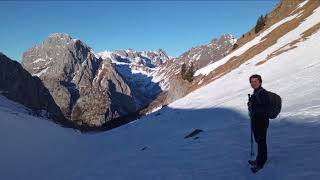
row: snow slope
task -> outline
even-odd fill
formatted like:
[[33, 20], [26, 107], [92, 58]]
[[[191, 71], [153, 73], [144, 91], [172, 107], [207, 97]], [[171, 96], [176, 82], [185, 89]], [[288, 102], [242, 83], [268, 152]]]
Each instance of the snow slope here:
[[[267, 54], [300, 37], [300, 33], [312, 23], [320, 22], [319, 8], [297, 28], [281, 38], [277, 43], [251, 59], [245, 64], [207, 85], [191, 93], [185, 97], [137, 121], [103, 133], [85, 134], [69, 129], [65, 129], [43, 119], [28, 115], [28, 111], [23, 107], [0, 96], [0, 177], [4, 180], [36, 179], [95, 180], [105, 179], [120, 180], [162, 179], [171, 180], [218, 179], [257, 180], [281, 180], [285, 179], [298, 180], [304, 179], [315, 180], [320, 178], [319, 154], [320, 144], [320, 86], [319, 79], [320, 57], [318, 45], [320, 41], [320, 32], [313, 34], [306, 40], [296, 44], [297, 48], [285, 52], [258, 66], [254, 65], [265, 58]], [[252, 174], [246, 161], [250, 158], [250, 134], [246, 103], [247, 99], [247, 94], [252, 92], [248, 80], [249, 76], [255, 73], [262, 74], [264, 87], [279, 94], [283, 100], [283, 109], [279, 117], [270, 123], [267, 140], [268, 141], [269, 159], [263, 170], [256, 174]], [[186, 139], [183, 138], [195, 129], [204, 130], [194, 137]]]

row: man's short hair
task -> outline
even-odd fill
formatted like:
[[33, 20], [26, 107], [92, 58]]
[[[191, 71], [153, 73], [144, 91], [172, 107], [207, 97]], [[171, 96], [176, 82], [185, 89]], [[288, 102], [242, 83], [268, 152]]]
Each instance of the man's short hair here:
[[262, 79], [260, 75], [256, 74], [255, 74], [251, 76], [250, 75], [249, 81], [250, 83], [252, 78], [257, 78], [258, 79], [260, 83], [262, 83]]

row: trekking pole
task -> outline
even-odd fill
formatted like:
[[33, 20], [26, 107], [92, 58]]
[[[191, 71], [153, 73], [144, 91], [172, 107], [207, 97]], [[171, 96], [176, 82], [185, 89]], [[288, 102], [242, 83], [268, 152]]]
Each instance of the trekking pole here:
[[[252, 128], [252, 124], [251, 111], [251, 107], [249, 107], [249, 111], [250, 123], [250, 127], [251, 141], [251, 150], [250, 155], [253, 156], [254, 155], [253, 148], [253, 141]], [[248, 94], [248, 102], [250, 102], [250, 94]]]

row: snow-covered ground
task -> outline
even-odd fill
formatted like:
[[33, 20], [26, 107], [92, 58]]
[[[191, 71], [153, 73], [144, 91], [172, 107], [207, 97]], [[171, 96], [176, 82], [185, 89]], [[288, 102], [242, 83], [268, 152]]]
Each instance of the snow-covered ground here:
[[[66, 180], [98, 180], [102, 179], [121, 180], [152, 180], [157, 179], [162, 180], [229, 179], [246, 180], [254, 179], [265, 180], [281, 180], [285, 179], [298, 180], [304, 179], [313, 180], [320, 180], [320, 154], [320, 84], [318, 78], [320, 74], [320, 57], [318, 45], [320, 41], [320, 32], [315, 33], [306, 40], [298, 43], [297, 48], [290, 50], [275, 57], [263, 64], [255, 66], [257, 62], [264, 60], [267, 54], [300, 37], [300, 33], [312, 23], [320, 22], [319, 7], [315, 12], [317, 19], [314, 15], [307, 19], [297, 28], [281, 38], [277, 43], [228, 74], [173, 103], [134, 122], [106, 132], [89, 134], [83, 134], [71, 129], [65, 129], [44, 119], [30, 116], [23, 106], [12, 102], [0, 95], [0, 180], [40, 179], [53, 180], [59, 179]], [[246, 106], [247, 94], [252, 92], [248, 80], [249, 76], [256, 73], [261, 74], [263, 79], [263, 86], [268, 90], [278, 93], [283, 98], [283, 108], [279, 118], [270, 121], [267, 139], [268, 143], [269, 157], [268, 161], [264, 168], [256, 174], [252, 174], [246, 161], [250, 158], [250, 129]], [[194, 137], [185, 139], [184, 137], [197, 128], [204, 131]]]
[[[320, 57], [315, 45], [320, 39], [320, 33], [316, 33], [293, 51], [289, 51], [262, 65], [255, 68], [248, 68], [244, 66], [160, 110], [145, 117], [140, 120], [110, 131], [96, 134], [82, 134], [70, 129], [65, 129], [43, 119], [30, 116], [24, 108], [11, 102], [2, 97], [0, 101], [0, 140], [1, 144], [0, 153], [0, 171], [1, 179], [5, 180], [16, 179], [74, 179], [78, 180], [91, 179], [195, 179], [300, 179], [320, 179], [320, 168], [317, 164], [320, 160], [319, 152], [320, 146], [319, 136], [320, 128], [320, 87], [316, 79], [319, 75]], [[251, 92], [248, 81], [248, 76], [256, 72], [262, 74], [264, 79], [264, 87], [280, 94], [283, 99], [283, 110], [278, 119], [272, 120], [268, 132], [269, 160], [262, 171], [254, 175], [250, 171], [246, 161], [249, 159], [250, 145], [249, 123], [246, 109], [247, 93]], [[195, 138], [183, 139], [196, 128], [204, 130]]]

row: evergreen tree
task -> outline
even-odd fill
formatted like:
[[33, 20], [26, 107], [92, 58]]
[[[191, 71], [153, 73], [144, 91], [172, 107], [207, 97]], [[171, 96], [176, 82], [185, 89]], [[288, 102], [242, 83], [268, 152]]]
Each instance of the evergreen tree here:
[[190, 66], [187, 71], [185, 75], [185, 78], [184, 79], [188, 80], [190, 82], [194, 81], [193, 80], [193, 76], [195, 72], [194, 71], [194, 66], [192, 62], [190, 65]]
[[183, 78], [187, 70], [186, 64], [184, 62], [181, 67], [181, 69], [180, 73]]
[[232, 50], [236, 50], [234, 49], [238, 48], [238, 44], [236, 42], [233, 46]]
[[264, 17], [262, 14], [258, 19], [255, 27], [255, 33], [258, 33], [262, 28], [263, 30], [263, 28], [265, 25], [265, 23], [267, 16]]

